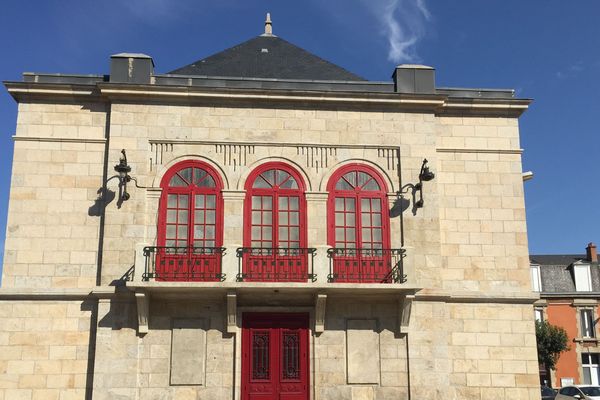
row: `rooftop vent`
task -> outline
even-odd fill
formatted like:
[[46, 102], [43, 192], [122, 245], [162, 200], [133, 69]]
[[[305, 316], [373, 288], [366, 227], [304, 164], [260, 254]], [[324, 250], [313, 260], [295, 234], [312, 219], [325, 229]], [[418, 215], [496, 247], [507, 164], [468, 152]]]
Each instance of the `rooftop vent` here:
[[119, 53], [111, 56], [110, 75], [110, 82], [121, 83], [131, 83], [146, 84], [150, 83], [151, 76], [153, 73], [154, 63], [152, 57], [145, 54], [137, 53]]
[[395, 92], [400, 93], [408, 93], [431, 94], [435, 93], [435, 69], [431, 67], [423, 65], [404, 64], [397, 66], [392, 76], [394, 83]]

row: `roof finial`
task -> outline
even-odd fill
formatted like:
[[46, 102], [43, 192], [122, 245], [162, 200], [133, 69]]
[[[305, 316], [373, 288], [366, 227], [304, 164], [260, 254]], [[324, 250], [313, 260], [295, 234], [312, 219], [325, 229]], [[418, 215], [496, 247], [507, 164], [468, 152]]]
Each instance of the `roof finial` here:
[[266, 15], [265, 28], [264, 36], [271, 36], [273, 35], [272, 30], [272, 24], [270, 14], [271, 13], [267, 13]]

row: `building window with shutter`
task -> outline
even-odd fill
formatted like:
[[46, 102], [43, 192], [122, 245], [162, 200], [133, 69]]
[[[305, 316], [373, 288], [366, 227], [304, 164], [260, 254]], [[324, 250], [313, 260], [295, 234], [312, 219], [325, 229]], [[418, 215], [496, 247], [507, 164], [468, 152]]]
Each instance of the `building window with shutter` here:
[[580, 312], [581, 336], [584, 338], [592, 338], [596, 337], [595, 332], [595, 321], [592, 309], [581, 309]]

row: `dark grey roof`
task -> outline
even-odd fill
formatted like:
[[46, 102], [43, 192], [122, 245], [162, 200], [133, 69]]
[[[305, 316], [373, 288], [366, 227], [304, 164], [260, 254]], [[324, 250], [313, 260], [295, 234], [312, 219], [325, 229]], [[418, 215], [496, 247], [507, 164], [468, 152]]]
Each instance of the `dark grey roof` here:
[[363, 81], [366, 80], [346, 70], [300, 48], [276, 36], [259, 36], [183, 67], [173, 70], [168, 74], [185, 75], [231, 77], [315, 80]]
[[[568, 255], [562, 254], [557, 254], [553, 255], [530, 255], [530, 263], [540, 265], [540, 272], [542, 287], [542, 294], [567, 293], [571, 294], [576, 293], [576, 289], [571, 265], [579, 261], [588, 262], [586, 254], [572, 254]], [[591, 264], [590, 273], [592, 282], [592, 292], [597, 293], [600, 289], [600, 270], [597, 262]], [[587, 292], [578, 292], [582, 294]]]
[[545, 265], [562, 265], [567, 266], [577, 261], [584, 260], [588, 257], [585, 254], [571, 255], [555, 254], [550, 255], [530, 255], [530, 262], [534, 264]]

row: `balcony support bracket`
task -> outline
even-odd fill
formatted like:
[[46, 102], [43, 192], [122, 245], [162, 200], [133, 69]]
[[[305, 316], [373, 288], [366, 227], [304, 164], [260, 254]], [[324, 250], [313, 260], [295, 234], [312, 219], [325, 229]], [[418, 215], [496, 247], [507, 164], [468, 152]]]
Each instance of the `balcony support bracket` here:
[[324, 331], [326, 304], [327, 295], [320, 293], [315, 295], [315, 333], [320, 333], [324, 332]]
[[149, 329], [149, 320], [150, 316], [149, 309], [150, 297], [148, 293], [143, 290], [137, 289], [135, 293], [135, 297], [137, 305], [138, 327], [138, 335], [142, 335], [148, 333]]
[[412, 307], [412, 303], [415, 297], [414, 295], [406, 295], [400, 297], [398, 303], [398, 323], [399, 321], [398, 331], [400, 334], [404, 334], [408, 333], [411, 311]]
[[228, 291], [226, 296], [227, 300], [227, 314], [226, 318], [227, 322], [227, 333], [236, 334], [238, 329], [237, 324], [237, 295], [235, 291]]

